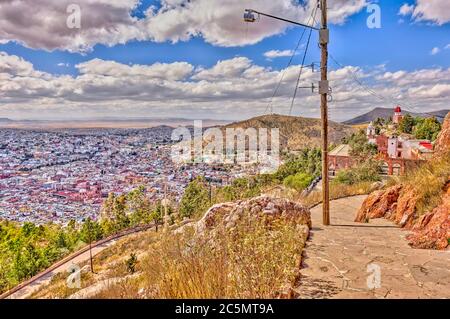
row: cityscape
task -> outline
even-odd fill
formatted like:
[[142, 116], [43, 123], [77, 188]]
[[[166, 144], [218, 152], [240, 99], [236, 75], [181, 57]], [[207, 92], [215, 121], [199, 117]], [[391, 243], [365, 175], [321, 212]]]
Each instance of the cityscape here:
[[176, 165], [171, 158], [171, 135], [173, 128], [166, 126], [144, 129], [79, 129], [44, 131], [0, 129], [0, 214], [0, 219], [41, 224], [50, 223], [67, 224], [71, 219], [80, 222], [87, 218], [97, 219], [101, 205], [109, 193], [124, 194], [144, 184], [147, 196], [155, 203], [166, 197], [175, 203], [180, 200], [185, 188], [191, 180], [200, 175], [207, 178], [216, 186], [225, 185], [235, 178], [251, 172], [255, 169], [250, 167], [228, 165], [227, 169], [217, 169], [217, 165], [197, 164]]
[[[0, 305], [10, 304], [12, 312], [27, 309], [47, 315], [94, 315], [82, 306], [70, 307], [66, 301], [60, 311], [20, 306], [9, 299], [46, 299], [45, 306], [57, 306], [58, 300], [93, 299], [102, 317], [107, 309], [126, 318], [141, 304], [145, 313], [163, 312], [166, 318], [229, 317], [289, 318], [291, 313], [303, 315], [309, 306], [316, 315], [333, 308], [321, 300], [450, 299], [450, 0], [0, 0]], [[402, 309], [417, 314], [431, 309], [415, 301]], [[332, 302], [336, 313], [347, 310], [346, 303]], [[128, 305], [119, 301], [125, 299], [139, 300]], [[384, 307], [373, 307], [380, 317]]]

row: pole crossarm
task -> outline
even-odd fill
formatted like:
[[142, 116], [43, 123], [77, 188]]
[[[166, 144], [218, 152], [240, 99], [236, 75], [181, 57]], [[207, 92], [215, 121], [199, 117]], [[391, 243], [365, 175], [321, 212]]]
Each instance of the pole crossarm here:
[[251, 9], [245, 9], [246, 12], [252, 13], [256, 13], [256, 14], [268, 17], [282, 21], [297, 25], [315, 30], [319, 31], [320, 29], [313, 26], [308, 25], [294, 21], [287, 19], [279, 17], [261, 12]]

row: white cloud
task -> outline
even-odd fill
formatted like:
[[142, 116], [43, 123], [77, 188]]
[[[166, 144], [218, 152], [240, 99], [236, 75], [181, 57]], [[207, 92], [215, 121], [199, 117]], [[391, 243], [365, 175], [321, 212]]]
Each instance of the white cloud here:
[[416, 21], [429, 21], [434, 23], [438, 25], [442, 25], [446, 23], [450, 22], [450, 1], [446, 0], [416, 0], [415, 4], [413, 5], [404, 4], [400, 9], [399, 14], [402, 15], [411, 15], [412, 19]]
[[446, 49], [450, 49], [450, 43], [446, 45], [445, 48]]
[[[72, 0], [33, 0], [32, 4], [28, 1], [0, 0], [0, 43], [15, 41], [31, 48], [50, 50], [61, 49], [73, 52], [85, 52], [91, 50], [95, 44], [104, 44], [110, 46], [125, 43], [132, 40], [142, 41], [146, 40], [159, 42], [170, 41], [186, 41], [195, 36], [201, 36], [209, 43], [219, 46], [238, 46], [256, 43], [267, 37], [282, 33], [290, 26], [286, 23], [262, 17], [258, 23], [246, 26], [242, 17], [245, 8], [250, 7], [269, 13], [275, 13], [286, 18], [306, 22], [317, 0], [306, 0], [304, 6], [290, 0], [249, 0], [244, 2], [240, 0], [161, 0], [161, 5], [159, 9], [153, 6], [147, 9], [144, 17], [138, 19], [131, 14], [140, 2], [139, 0], [77, 0], [76, 2], [81, 8], [81, 29], [68, 29], [66, 22], [69, 14], [65, 11]], [[344, 23], [347, 17], [360, 11], [366, 4], [366, 0], [333, 0], [329, 2], [331, 23]]]
[[263, 54], [266, 58], [271, 59], [282, 57], [288, 57], [293, 55], [295, 51], [291, 50], [282, 50], [284, 51], [276, 50], [271, 50], [269, 51], [268, 51]]
[[[168, 116], [224, 119], [228, 118], [239, 119], [261, 114], [265, 109], [274, 89], [285, 71], [283, 81], [273, 103], [275, 112], [288, 112], [299, 70], [299, 65], [292, 65], [287, 69], [279, 71], [257, 65], [245, 56], [221, 61], [209, 68], [200, 68], [185, 62], [157, 63], [150, 65], [129, 65], [99, 59], [95, 59], [78, 64], [79, 76], [54, 75], [36, 70], [30, 62], [16, 56], [0, 52], [0, 104], [3, 117], [32, 117], [39, 118], [53, 116], [69, 118], [103, 115], [115, 115], [127, 117], [148, 116]], [[353, 66], [346, 66], [330, 72], [330, 79], [333, 90], [333, 100], [330, 104], [330, 117], [336, 120], [342, 120], [378, 106], [389, 107], [396, 103], [411, 106], [413, 111], [443, 109], [447, 108], [450, 97], [450, 69], [425, 69], [412, 72], [405, 71], [387, 72], [381, 66], [368, 70]], [[308, 90], [299, 90], [293, 113], [309, 116], [319, 116], [319, 96]], [[308, 85], [319, 80], [319, 74], [305, 68], [301, 82]], [[379, 95], [389, 97], [385, 100], [377, 99], [371, 92], [354, 82], [355, 75]]]
[[435, 47], [431, 50], [430, 54], [433, 55], [435, 55], [439, 53], [441, 51], [440, 48], [436, 47]]
[[407, 15], [411, 15], [414, 11], [414, 5], [410, 5], [406, 3], [402, 5], [399, 11], [399, 15], [405, 16]]

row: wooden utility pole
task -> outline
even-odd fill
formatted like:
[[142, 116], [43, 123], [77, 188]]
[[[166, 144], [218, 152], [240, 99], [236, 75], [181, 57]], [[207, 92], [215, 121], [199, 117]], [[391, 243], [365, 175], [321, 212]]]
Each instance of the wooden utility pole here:
[[255, 14], [264, 16], [304, 27], [319, 31], [319, 35], [321, 50], [321, 80], [319, 83], [319, 93], [321, 96], [321, 107], [322, 129], [322, 178], [323, 200], [323, 225], [330, 225], [329, 200], [329, 187], [328, 164], [328, 121], [327, 98], [330, 91], [327, 74], [329, 31], [327, 27], [327, 0], [318, 0], [318, 3], [321, 9], [321, 28], [319, 29], [313, 26], [301, 23], [261, 12], [251, 9], [245, 9], [244, 21], [249, 22], [253, 22], [257, 21]]
[[320, 42], [321, 50], [321, 79], [319, 87], [319, 92], [321, 95], [321, 108], [322, 130], [322, 183], [323, 217], [323, 225], [330, 225], [329, 188], [328, 161], [328, 115], [327, 98], [329, 90], [329, 84], [327, 74], [328, 66], [328, 53], [329, 31], [327, 27], [327, 0], [320, 0], [321, 16]]
[[94, 273], [93, 263], [92, 248], [92, 242], [91, 225], [91, 221], [89, 220], [88, 228], [89, 236], [89, 246], [90, 260], [90, 264], [91, 272]]

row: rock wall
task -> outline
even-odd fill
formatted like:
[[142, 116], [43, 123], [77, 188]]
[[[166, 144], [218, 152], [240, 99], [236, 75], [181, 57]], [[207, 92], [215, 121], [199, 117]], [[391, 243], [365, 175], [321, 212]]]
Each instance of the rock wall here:
[[432, 211], [420, 216], [416, 215], [416, 205], [418, 198], [414, 190], [411, 186], [406, 186], [400, 184], [387, 189], [375, 192], [369, 195], [359, 210], [355, 219], [356, 222], [367, 222], [371, 219], [378, 218], [386, 218], [394, 222], [404, 228], [411, 231], [407, 238], [411, 246], [417, 248], [440, 249], [444, 249], [448, 247], [450, 236], [450, 186], [443, 197], [442, 203]]
[[435, 152], [438, 156], [442, 156], [447, 155], [450, 148], [450, 112], [446, 117], [441, 131], [435, 143]]

